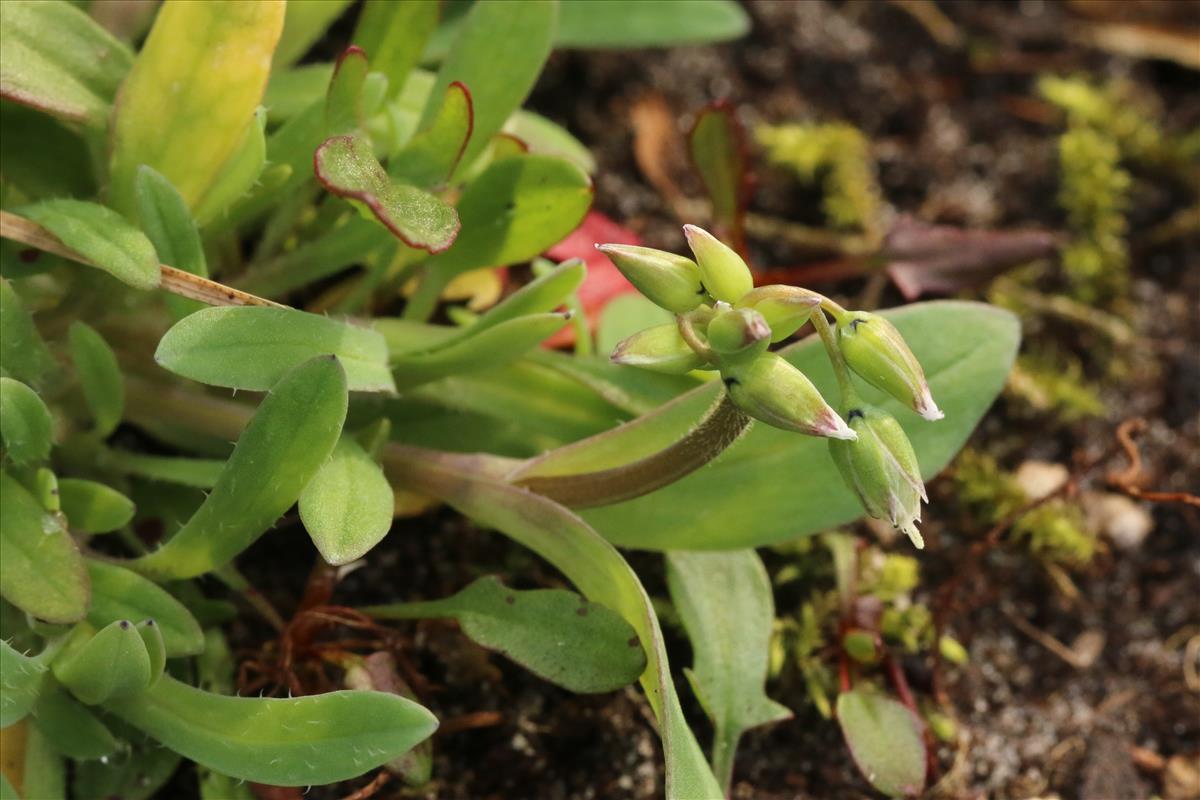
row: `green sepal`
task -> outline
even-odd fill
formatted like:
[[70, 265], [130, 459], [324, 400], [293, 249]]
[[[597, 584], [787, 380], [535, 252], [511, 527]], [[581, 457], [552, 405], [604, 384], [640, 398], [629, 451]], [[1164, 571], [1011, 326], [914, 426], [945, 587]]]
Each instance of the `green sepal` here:
[[930, 421], [942, 419], [944, 415], [934, 402], [922, 367], [895, 326], [884, 317], [868, 312], [856, 311], [844, 314], [837, 319], [836, 331], [838, 346], [851, 369], [869, 383], [905, 404]]
[[730, 397], [745, 413], [775, 427], [808, 435], [831, 437], [841, 439], [851, 438], [855, 436], [842, 419], [827, 403], [806, 375], [777, 354], [767, 352], [747, 363], [736, 364], [722, 370], [722, 376]]
[[695, 308], [708, 298], [698, 265], [691, 259], [671, 253], [650, 248], [623, 244], [598, 244], [597, 249], [604, 253], [628, 280], [647, 298], [662, 308], [677, 313], [685, 313]]
[[614, 363], [633, 366], [670, 374], [682, 374], [707, 366], [707, 362], [689, 346], [680, 333], [677, 324], [670, 323], [643, 330], [621, 341], [613, 351], [611, 359]]
[[734, 304], [753, 288], [753, 277], [745, 261], [731, 248], [703, 229], [693, 225], [684, 225], [684, 232], [698, 264], [704, 287], [712, 298]]

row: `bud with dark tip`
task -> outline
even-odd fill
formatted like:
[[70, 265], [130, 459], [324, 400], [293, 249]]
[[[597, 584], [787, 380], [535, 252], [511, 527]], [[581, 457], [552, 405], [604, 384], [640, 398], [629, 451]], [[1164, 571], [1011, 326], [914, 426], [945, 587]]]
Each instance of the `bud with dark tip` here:
[[701, 280], [700, 269], [694, 261], [683, 256], [650, 248], [621, 244], [597, 244], [596, 248], [605, 254], [625, 277], [646, 297], [659, 306], [675, 313], [684, 313], [698, 306], [708, 298]]
[[817, 389], [801, 371], [777, 354], [767, 352], [750, 361], [722, 370], [722, 376], [731, 400], [743, 411], [753, 417], [777, 428], [810, 435], [852, 440], [857, 436], [825, 401]]
[[837, 320], [837, 337], [839, 348], [850, 368], [868, 382], [912, 408], [924, 418], [931, 421], [942, 419], [944, 415], [933, 400], [922, 368], [895, 326], [884, 317], [869, 312], [858, 311], [845, 314]]
[[749, 267], [737, 253], [708, 232], [694, 225], [684, 225], [683, 230], [696, 259], [705, 289], [715, 299], [734, 304], [753, 288], [753, 280]]
[[709, 323], [707, 329], [707, 338], [711, 349], [730, 362], [751, 359], [765, 352], [771, 340], [771, 329], [762, 315], [752, 309], [730, 307], [727, 303], [718, 302], [715, 315]]
[[681, 335], [675, 322], [645, 329], [621, 341], [614, 350], [610, 359], [615, 363], [635, 366], [671, 374], [683, 374], [706, 366], [705, 360], [689, 347]]
[[915, 453], [908, 438], [899, 424], [891, 415], [879, 409], [865, 405], [850, 410], [846, 417], [850, 427], [857, 435], [857, 441], [830, 441], [830, 454], [847, 484], [858, 496], [868, 514], [874, 517], [888, 520], [907, 535], [917, 549], [923, 549], [924, 542], [916, 526], [921, 516], [921, 501], [928, 502]]
[[740, 308], [751, 308], [762, 314], [772, 331], [772, 342], [779, 342], [789, 337], [808, 321], [813, 311], [821, 302], [821, 295], [801, 288], [781, 285], [770, 285], [753, 289], [741, 298], [736, 305]]

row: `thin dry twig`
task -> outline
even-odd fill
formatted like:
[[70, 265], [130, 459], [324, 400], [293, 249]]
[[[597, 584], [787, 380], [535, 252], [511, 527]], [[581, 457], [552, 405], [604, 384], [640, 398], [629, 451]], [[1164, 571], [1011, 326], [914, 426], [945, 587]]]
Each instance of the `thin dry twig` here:
[[393, 777], [391, 773], [386, 770], [381, 770], [371, 782], [361, 788], [350, 794], [345, 796], [342, 800], [367, 800], [377, 794]]
[[1180, 503], [1200, 508], [1200, 496], [1186, 492], [1168, 492], [1145, 490], [1138, 486], [1142, 476], [1143, 466], [1139, 450], [1133, 438], [1142, 434], [1149, 428], [1144, 418], [1133, 418], [1121, 423], [1116, 432], [1116, 436], [1121, 448], [1129, 461], [1129, 465], [1124, 471], [1111, 473], [1107, 477], [1108, 485], [1135, 499], [1157, 502]]

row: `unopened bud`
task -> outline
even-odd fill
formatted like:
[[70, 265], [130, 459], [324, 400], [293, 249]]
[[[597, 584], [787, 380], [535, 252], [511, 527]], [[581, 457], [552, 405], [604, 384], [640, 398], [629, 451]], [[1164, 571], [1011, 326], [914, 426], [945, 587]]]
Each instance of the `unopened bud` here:
[[869, 405], [849, 410], [846, 420], [857, 435], [857, 441], [830, 441], [830, 453], [846, 483], [858, 496], [868, 514], [874, 517], [888, 520], [907, 535], [919, 550], [925, 546], [916, 525], [921, 516], [920, 501], [928, 501], [915, 453], [908, 438], [899, 424], [890, 414]]
[[753, 279], [749, 268], [741, 257], [732, 249], [704, 230], [694, 225], [684, 225], [683, 229], [689, 245], [695, 256], [705, 289], [715, 299], [734, 304], [753, 288]]
[[706, 365], [704, 359], [690, 348], [681, 335], [676, 324], [671, 323], [645, 329], [621, 341], [614, 350], [610, 359], [615, 363], [635, 366], [671, 374], [683, 374]]
[[891, 322], [879, 315], [867, 312], [858, 311], [846, 314], [836, 322], [839, 347], [850, 367], [865, 380], [913, 409], [926, 419], [932, 421], [941, 419], [945, 416], [933, 400], [922, 368], [899, 332]]
[[597, 244], [596, 248], [605, 254], [625, 277], [646, 297], [659, 306], [675, 313], [684, 313], [700, 305], [706, 298], [706, 292], [701, 280], [700, 270], [696, 263], [686, 257], [650, 248], [620, 244]]
[[730, 397], [736, 405], [749, 415], [775, 427], [804, 434], [843, 439], [855, 439], [856, 435], [827, 403], [805, 374], [777, 354], [766, 352], [751, 361], [723, 370], [723, 379]]
[[771, 329], [762, 315], [753, 309], [739, 308], [732, 308], [726, 303], [718, 302], [715, 315], [706, 328], [708, 343], [715, 352], [723, 356], [734, 357], [739, 361], [755, 357], [765, 352], [771, 340]]
[[820, 305], [821, 296], [805, 289], [781, 285], [771, 285], [753, 289], [742, 297], [736, 304], [738, 308], [751, 308], [763, 315], [772, 332], [772, 342], [779, 342], [789, 337], [808, 321], [814, 309]]

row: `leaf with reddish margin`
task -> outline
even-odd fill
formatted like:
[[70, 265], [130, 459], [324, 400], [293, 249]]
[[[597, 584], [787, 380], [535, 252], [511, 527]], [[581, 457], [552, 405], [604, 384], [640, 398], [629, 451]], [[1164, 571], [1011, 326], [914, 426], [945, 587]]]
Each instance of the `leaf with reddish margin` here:
[[393, 179], [423, 187], [429, 187], [446, 183], [455, 171], [471, 137], [474, 123], [473, 103], [469, 89], [462, 82], [455, 81], [448, 86], [441, 107], [432, 122], [417, 133], [396, 155], [389, 159], [388, 172]]
[[926, 751], [922, 733], [922, 725], [913, 712], [897, 701], [869, 690], [855, 689], [838, 695], [837, 717], [850, 751], [861, 772], [877, 790], [892, 797], [920, 795], [924, 789], [926, 772]]
[[744, 215], [752, 187], [745, 133], [731, 104], [726, 101], [715, 101], [700, 111], [688, 136], [689, 153], [693, 164], [702, 179], [713, 205], [712, 219], [717, 237], [729, 241], [739, 253], [745, 255]]
[[455, 240], [461, 226], [456, 210], [437, 197], [416, 187], [393, 183], [374, 156], [368, 143], [356, 136], [334, 136], [323, 142], [314, 154], [314, 169], [318, 179], [330, 192], [347, 199], [365, 204], [384, 226], [407, 245], [435, 254], [445, 251]]
[[361, 98], [363, 88], [369, 69], [367, 54], [361, 48], [351, 45], [339, 56], [327, 91], [326, 102], [326, 132], [331, 135], [350, 133], [359, 127], [363, 115]]

